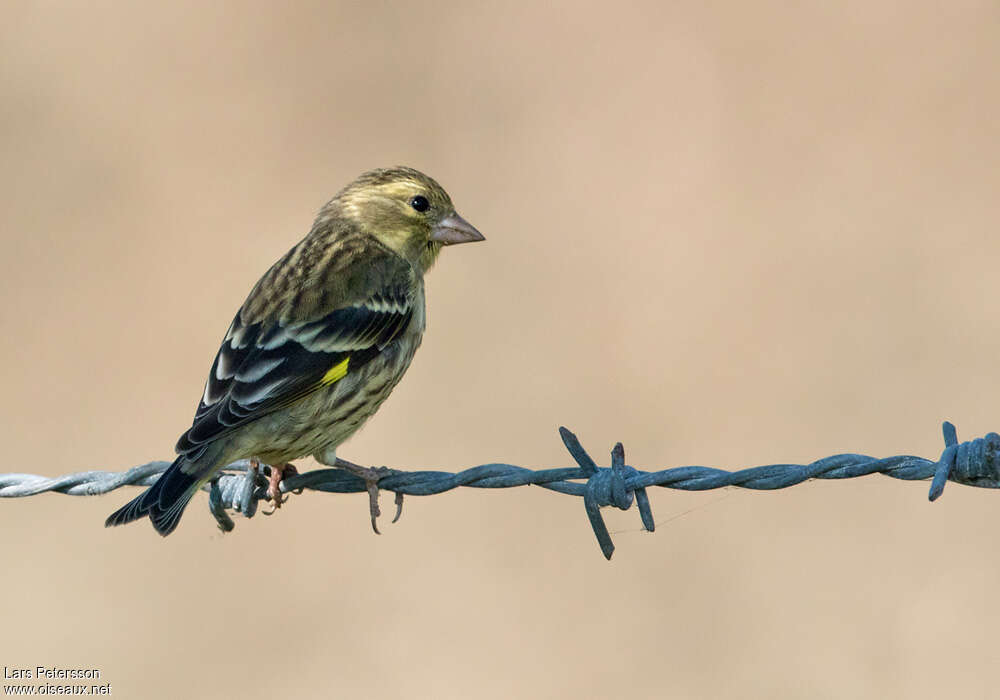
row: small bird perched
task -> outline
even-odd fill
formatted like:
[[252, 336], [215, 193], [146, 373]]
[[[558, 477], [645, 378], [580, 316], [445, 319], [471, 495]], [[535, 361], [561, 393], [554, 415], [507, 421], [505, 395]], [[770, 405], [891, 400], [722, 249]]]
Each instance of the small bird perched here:
[[280, 259], [258, 281], [231, 323], [211, 368], [193, 423], [176, 444], [177, 459], [148, 490], [111, 515], [105, 526], [120, 525], [148, 516], [157, 532], [165, 536], [175, 529], [190, 498], [222, 467], [242, 458], [271, 466], [268, 494], [277, 508], [281, 504], [280, 481], [291, 460], [311, 454], [323, 465], [353, 468], [368, 481], [373, 500], [376, 489], [371, 471], [337, 460], [336, 449], [376, 411], [407, 370], [425, 329], [424, 275], [445, 245], [485, 240], [477, 230], [457, 214], [448, 194], [431, 178], [409, 167], [368, 171], [341, 191], [321, 209], [308, 235]]

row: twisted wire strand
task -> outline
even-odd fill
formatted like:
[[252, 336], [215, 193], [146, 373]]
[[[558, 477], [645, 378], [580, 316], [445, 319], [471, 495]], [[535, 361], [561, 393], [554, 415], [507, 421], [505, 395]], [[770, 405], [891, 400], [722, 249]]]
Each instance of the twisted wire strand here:
[[[503, 463], [485, 464], [455, 473], [431, 470], [411, 471], [390, 470], [378, 480], [378, 488], [399, 494], [429, 496], [462, 487], [485, 488], [508, 488], [532, 484], [561, 493], [583, 497], [586, 513], [605, 558], [610, 559], [615, 549], [599, 509], [610, 505], [626, 511], [635, 501], [644, 528], [652, 533], [655, 525], [646, 488], [652, 486], [693, 491], [709, 490], [731, 486], [755, 490], [783, 489], [810, 479], [847, 479], [878, 473], [901, 480], [932, 480], [928, 498], [933, 502], [940, 496], [947, 481], [983, 488], [1000, 488], [1000, 435], [994, 433], [959, 444], [955, 427], [947, 421], [943, 425], [945, 448], [938, 461], [907, 455], [877, 458], [859, 454], [838, 454], [807, 464], [776, 464], [731, 471], [700, 466], [685, 466], [650, 472], [626, 465], [621, 442], [612, 449], [610, 467], [599, 467], [569, 429], [558, 429], [564, 444], [578, 467], [535, 470]], [[126, 485], [150, 486], [171, 463], [157, 460], [122, 472], [88, 471], [50, 478], [29, 474], [0, 474], [0, 498], [24, 497], [50, 491], [72, 495], [100, 495]], [[235, 525], [226, 510], [230, 509], [252, 518], [260, 500], [267, 500], [267, 480], [244, 459], [227, 466], [203, 488], [209, 492], [209, 506], [221, 529], [229, 532]], [[342, 469], [317, 469], [282, 480], [282, 493], [304, 489], [335, 493], [367, 492], [368, 486], [363, 479]]]

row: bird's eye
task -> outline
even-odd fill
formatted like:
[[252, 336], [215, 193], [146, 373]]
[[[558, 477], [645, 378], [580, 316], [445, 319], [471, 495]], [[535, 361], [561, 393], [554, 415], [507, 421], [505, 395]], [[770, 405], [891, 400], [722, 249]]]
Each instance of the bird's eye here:
[[424, 213], [429, 209], [430, 205], [429, 201], [423, 196], [418, 195], [413, 197], [410, 201], [411, 207], [418, 212]]

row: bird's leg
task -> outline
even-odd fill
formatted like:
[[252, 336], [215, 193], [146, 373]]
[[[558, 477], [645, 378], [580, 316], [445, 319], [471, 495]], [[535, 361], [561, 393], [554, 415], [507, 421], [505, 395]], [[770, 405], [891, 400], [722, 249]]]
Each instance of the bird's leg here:
[[297, 469], [291, 463], [286, 463], [282, 465], [269, 465], [270, 472], [267, 493], [270, 500], [273, 505], [270, 511], [261, 510], [264, 515], [271, 515], [288, 499], [282, 495], [280, 488], [280, 482], [287, 476], [294, 476], [298, 474]]
[[[377, 519], [381, 514], [378, 502], [379, 487], [377, 482], [382, 478], [397, 473], [397, 471], [386, 467], [369, 468], [354, 464], [343, 459], [337, 458], [334, 466], [357, 476], [364, 480], [369, 496], [370, 514], [373, 531], [377, 534], [381, 534], [377, 527]], [[392, 521], [393, 524], [398, 521], [401, 515], [403, 500], [403, 493], [397, 492], [395, 496], [396, 513]]]

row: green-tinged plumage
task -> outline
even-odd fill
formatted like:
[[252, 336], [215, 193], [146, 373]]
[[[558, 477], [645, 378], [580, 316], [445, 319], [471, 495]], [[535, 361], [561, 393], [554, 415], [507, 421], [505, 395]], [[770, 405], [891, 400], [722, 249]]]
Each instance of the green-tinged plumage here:
[[271, 267], [257, 283], [231, 323], [211, 369], [192, 425], [177, 442], [178, 459], [149, 490], [109, 517], [106, 526], [123, 524], [148, 515], [159, 534], [168, 535], [176, 526], [189, 498], [223, 466], [238, 459], [254, 458], [273, 466], [310, 454], [323, 464], [334, 464], [336, 447], [354, 433], [378, 408], [404, 374], [420, 344], [425, 325], [424, 273], [433, 265], [443, 245], [484, 239], [456, 213], [448, 195], [434, 180], [411, 168], [392, 168], [364, 173], [322, 208], [309, 234]]

